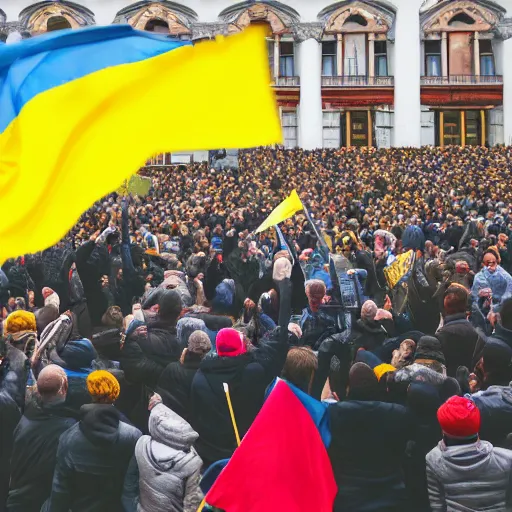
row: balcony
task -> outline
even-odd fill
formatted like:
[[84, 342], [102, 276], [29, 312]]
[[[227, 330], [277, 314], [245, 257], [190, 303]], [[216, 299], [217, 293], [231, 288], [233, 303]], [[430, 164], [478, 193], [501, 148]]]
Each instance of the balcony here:
[[453, 86], [466, 85], [470, 86], [481, 85], [503, 85], [503, 76], [499, 75], [493, 75], [495, 76], [487, 75], [451, 75], [447, 77], [431, 77], [425, 76], [421, 77], [421, 85], [428, 86]]
[[335, 88], [344, 87], [393, 87], [394, 83], [394, 77], [390, 76], [378, 76], [374, 77], [362, 76], [322, 76], [322, 87], [337, 87]]
[[291, 88], [296, 88], [300, 86], [300, 77], [296, 76], [282, 76], [274, 78], [273, 83], [272, 85], [276, 87]]

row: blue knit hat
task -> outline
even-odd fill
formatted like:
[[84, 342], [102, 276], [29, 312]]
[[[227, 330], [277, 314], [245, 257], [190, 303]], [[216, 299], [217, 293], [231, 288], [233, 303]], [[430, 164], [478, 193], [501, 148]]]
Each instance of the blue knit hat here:
[[421, 228], [417, 226], [411, 225], [406, 228], [402, 236], [402, 244], [404, 249], [410, 249], [424, 251], [425, 245], [425, 237], [423, 232]]

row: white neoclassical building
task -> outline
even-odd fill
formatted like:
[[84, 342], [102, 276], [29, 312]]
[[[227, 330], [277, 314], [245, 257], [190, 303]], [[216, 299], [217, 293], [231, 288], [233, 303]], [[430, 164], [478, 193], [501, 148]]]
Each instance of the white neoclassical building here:
[[223, 0], [141, 1], [133, 3], [126, 0], [61, 0], [34, 2], [30, 0], [3, 0], [0, 4], [0, 41], [14, 41], [49, 31], [97, 24], [128, 23], [138, 29], [165, 33], [172, 37], [197, 41], [217, 35], [235, 33], [252, 23], [266, 23], [270, 26], [268, 42], [270, 64], [287, 147], [307, 148], [354, 146], [389, 146], [512, 144], [512, 0], [347, 0], [335, 2], [324, 0], [241, 1]]

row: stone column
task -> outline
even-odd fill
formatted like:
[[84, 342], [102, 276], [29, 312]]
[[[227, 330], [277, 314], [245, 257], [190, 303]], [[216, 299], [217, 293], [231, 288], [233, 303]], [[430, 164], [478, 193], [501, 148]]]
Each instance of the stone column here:
[[502, 59], [503, 81], [503, 110], [504, 132], [504, 142], [507, 146], [512, 144], [512, 67], [510, 64], [512, 61], [512, 38], [503, 41], [502, 48]]
[[280, 35], [275, 35], [274, 38], [274, 60], [273, 67], [274, 67], [273, 71], [274, 81], [277, 83], [279, 75], [279, 71], [280, 67], [279, 65], [280, 55], [280, 42], [281, 38]]
[[337, 59], [337, 76], [342, 76], [343, 74], [343, 37], [341, 33], [337, 33], [337, 54], [336, 52]]
[[474, 47], [473, 45], [474, 53], [474, 73], [476, 76], [480, 76], [481, 72], [480, 65], [480, 58], [479, 37], [479, 33], [475, 31], [474, 36]]
[[322, 147], [323, 115], [322, 109], [321, 86], [321, 73], [322, 51], [321, 44], [313, 38], [308, 38], [300, 43], [300, 102], [299, 125], [299, 143], [300, 147], [310, 150]]
[[368, 37], [368, 70], [369, 84], [372, 84], [372, 80], [375, 75], [375, 34], [369, 32]]
[[394, 51], [394, 78], [395, 82], [394, 91], [394, 146], [406, 146], [419, 147], [421, 143], [421, 111], [420, 88], [420, 29], [419, 10], [422, 0], [406, 0], [397, 11]]
[[441, 37], [441, 56], [442, 74], [443, 78], [447, 78], [448, 76], [448, 51], [447, 38], [447, 34], [446, 32], [442, 32]]

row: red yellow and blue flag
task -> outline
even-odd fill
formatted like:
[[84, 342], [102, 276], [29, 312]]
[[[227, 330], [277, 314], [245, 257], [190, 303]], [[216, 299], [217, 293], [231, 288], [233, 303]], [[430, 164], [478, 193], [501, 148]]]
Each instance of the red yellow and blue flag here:
[[255, 512], [259, 511], [272, 512], [332, 512], [337, 488], [327, 450], [318, 425], [318, 418], [312, 417], [310, 408], [305, 405], [287, 382], [278, 380], [259, 413], [237, 449], [207, 494], [205, 500], [211, 506], [230, 512]]

